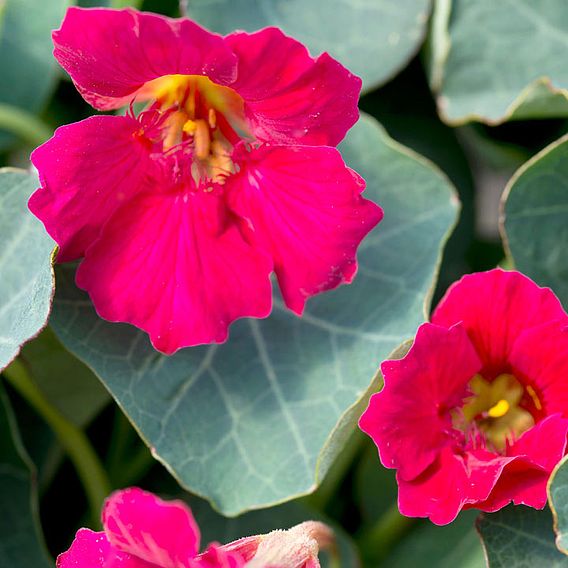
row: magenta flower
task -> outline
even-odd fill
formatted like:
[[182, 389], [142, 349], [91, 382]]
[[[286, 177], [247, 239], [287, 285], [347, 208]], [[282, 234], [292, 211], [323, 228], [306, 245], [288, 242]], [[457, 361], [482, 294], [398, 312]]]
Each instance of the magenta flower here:
[[321, 523], [311, 521], [298, 525], [287, 531], [275, 531], [266, 535], [247, 537], [226, 545], [210, 544], [204, 553], [199, 554], [200, 532], [189, 508], [181, 501], [164, 501], [136, 487], [115, 492], [106, 501], [102, 516], [104, 531], [96, 532], [86, 529], [79, 529], [69, 550], [59, 556], [57, 560], [57, 568], [271, 568], [319, 568], [318, 550], [333, 546], [333, 534], [330, 529]]
[[474, 508], [489, 512], [497, 511], [511, 502], [542, 509], [546, 503], [546, 484], [552, 470], [565, 453], [568, 427], [568, 317], [552, 290], [540, 287], [518, 272], [497, 270], [466, 276], [451, 287], [433, 314], [432, 322], [420, 326], [411, 350], [401, 361], [385, 361], [381, 366], [385, 382], [384, 390], [373, 396], [360, 421], [360, 426], [376, 443], [383, 466], [397, 470], [400, 511], [407, 516], [426, 517], [441, 525], [451, 522], [462, 509]]
[[363, 237], [383, 218], [381, 209], [361, 196], [365, 182], [345, 164], [335, 147], [358, 118], [357, 104], [361, 81], [325, 53], [314, 60], [303, 46], [273, 27], [254, 33], [213, 34], [187, 19], [175, 20], [129, 9], [123, 10], [70, 8], [60, 30], [54, 32], [55, 56], [86, 100], [97, 109], [108, 110], [130, 105], [127, 116], [98, 116], [57, 129], [54, 137], [34, 151], [31, 158], [40, 173], [41, 187], [30, 199], [30, 208], [60, 246], [58, 261], [82, 260], [76, 276], [77, 284], [89, 293], [99, 314], [107, 320], [129, 322], [148, 332], [155, 347], [168, 354], [189, 345], [226, 341], [229, 323], [240, 317], [266, 317], [271, 309], [270, 272], [275, 271], [287, 307], [301, 315], [308, 297], [353, 280], [356, 270], [356, 250]]

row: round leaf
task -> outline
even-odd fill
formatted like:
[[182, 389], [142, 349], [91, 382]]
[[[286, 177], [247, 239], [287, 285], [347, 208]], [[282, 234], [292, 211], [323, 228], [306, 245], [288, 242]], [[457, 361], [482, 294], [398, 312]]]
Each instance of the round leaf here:
[[6, 367], [18, 353], [22, 345], [41, 330], [46, 323], [50, 309], [54, 285], [51, 258], [54, 244], [45, 231], [42, 225], [27, 209], [27, 201], [31, 193], [37, 186], [37, 180], [26, 172], [3, 168], [0, 172], [0, 241], [2, 245], [0, 252], [0, 272], [2, 276], [0, 283], [0, 370]]
[[564, 568], [568, 566], [568, 558], [559, 552], [554, 543], [554, 534], [552, 528], [552, 518], [549, 509], [541, 511], [528, 507], [511, 505], [496, 513], [489, 514], [483, 513], [480, 517], [477, 524], [485, 549], [489, 568], [527, 568], [531, 567]]
[[517, 268], [540, 284], [552, 287], [564, 304], [568, 307], [568, 136], [565, 136], [542, 151], [520, 168], [510, 181], [504, 195], [504, 217], [501, 222], [507, 246]]
[[[514, 118], [540, 118], [568, 115], [568, 66], [565, 58], [558, 55], [565, 52], [568, 41], [568, 13], [565, 0], [453, 0], [450, 14], [448, 0], [437, 0], [436, 10], [439, 17], [434, 17], [430, 44], [432, 55], [430, 78], [433, 87], [439, 90], [438, 104], [441, 113], [448, 122], [456, 124], [477, 120], [493, 124]], [[447, 26], [441, 25], [442, 18]]]
[[189, 15], [207, 27], [225, 35], [237, 29], [252, 31], [269, 26], [278, 26], [286, 33], [305, 43], [314, 55], [327, 51], [364, 80], [364, 89], [368, 90], [385, 82], [397, 73], [415, 54], [423, 40], [429, 11], [429, 0], [406, 0], [395, 2], [388, 0], [360, 0], [353, 2], [345, 0], [260, 0], [192, 0], [189, 4]]
[[377, 366], [403, 341], [413, 336], [418, 325], [425, 319], [442, 247], [456, 217], [458, 202], [446, 178], [426, 161], [393, 142], [372, 118], [363, 118], [349, 134], [341, 149], [348, 163], [367, 179], [366, 196], [382, 204], [386, 218], [359, 249], [359, 271], [354, 283], [311, 299], [302, 319], [285, 310], [277, 297], [272, 315], [265, 320], [243, 319], [232, 326], [230, 339], [226, 344], [185, 349], [170, 358], [153, 351], [145, 335], [129, 326], [101, 321], [96, 315], [87, 297], [73, 286], [71, 272], [62, 273], [52, 323], [63, 343], [95, 370], [157, 456], [184, 486], [213, 502], [214, 506], [229, 515], [273, 504], [313, 491], [353, 430]]

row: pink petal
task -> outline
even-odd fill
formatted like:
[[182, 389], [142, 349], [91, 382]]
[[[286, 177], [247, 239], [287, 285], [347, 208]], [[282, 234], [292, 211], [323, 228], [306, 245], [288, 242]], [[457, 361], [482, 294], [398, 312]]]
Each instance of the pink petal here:
[[86, 9], [70, 7], [60, 29], [52, 33], [55, 49], [54, 54], [61, 65], [69, 74], [86, 101], [100, 110], [108, 110], [118, 108], [130, 102], [134, 93], [148, 81], [169, 74], [205, 75], [218, 84], [225, 84], [235, 79], [236, 67], [236, 58], [221, 36], [207, 31], [188, 19], [173, 19], [150, 13], [140, 13], [133, 9], [117, 10], [100, 8]]
[[237, 214], [250, 222], [253, 242], [271, 255], [286, 305], [298, 314], [302, 313], [307, 299], [313, 295], [352, 281], [356, 271], [356, 251], [362, 239], [382, 219], [382, 210], [372, 202], [362, 198], [360, 194], [364, 186], [362, 179], [345, 165], [338, 151], [327, 147], [302, 147], [264, 146], [248, 153], [241, 151], [240, 173], [228, 179], [229, 205]]
[[58, 128], [53, 137], [34, 151], [31, 158], [40, 175], [41, 187], [30, 197], [29, 208], [44, 224], [48, 232], [60, 246], [58, 261], [72, 260], [83, 256], [87, 247], [97, 238], [103, 225], [117, 208], [139, 190], [147, 170], [151, 167], [150, 152], [144, 140], [134, 134], [140, 129], [139, 122], [129, 117], [107, 116], [95, 116], [80, 122]]
[[489, 379], [496, 374], [509, 371], [504, 366], [508, 362], [511, 351], [516, 340], [524, 330], [552, 320], [565, 320], [568, 324], [568, 318], [559, 301], [549, 288], [541, 288], [525, 276], [517, 272], [505, 272], [499, 268], [488, 272], [468, 275], [452, 285], [432, 315], [432, 322], [439, 325], [449, 326], [462, 321], [484, 364], [483, 374]]
[[77, 533], [75, 538], [69, 550], [59, 555], [56, 564], [57, 568], [160, 568], [155, 565], [139, 559], [127, 553], [122, 552], [115, 549], [110, 545], [104, 532], [94, 532], [88, 529], [80, 529]]
[[231, 551], [220, 545], [214, 543], [209, 545], [206, 551], [198, 556], [195, 561], [191, 564], [191, 568], [240, 568], [245, 566], [245, 561], [239, 553], [235, 551]]
[[414, 479], [436, 460], [439, 453], [446, 447], [463, 440], [463, 434], [453, 429], [450, 411], [461, 406], [468, 382], [480, 369], [481, 363], [463, 327], [459, 325], [449, 329], [426, 323], [419, 328], [413, 345], [407, 355], [401, 360], [385, 361], [381, 366], [385, 382], [383, 390], [373, 396], [359, 423], [360, 428], [370, 436], [378, 447], [381, 461], [386, 468], [397, 468], [399, 481]]
[[105, 532], [112, 546], [117, 549], [164, 568], [172, 566], [190, 568], [192, 559], [198, 554], [200, 536], [199, 529], [188, 507], [181, 501], [163, 501], [154, 495], [136, 488], [114, 492], [105, 503], [102, 516]]
[[257, 139], [269, 142], [314, 145], [337, 145], [357, 120], [359, 115], [357, 106], [362, 81], [352, 74], [338, 62], [325, 53], [314, 59], [300, 42], [284, 35], [278, 28], [268, 28], [251, 34], [240, 32], [226, 36], [227, 43], [238, 56], [239, 68], [237, 81], [231, 85], [245, 100], [245, 112], [250, 121], [252, 131]]
[[507, 455], [517, 458], [506, 466], [497, 484], [486, 501], [477, 505], [481, 510], [492, 512], [500, 509], [510, 503], [526, 505], [540, 509], [545, 506], [547, 499], [546, 486], [551, 473], [554, 468], [564, 455], [566, 447], [566, 439], [568, 431], [568, 420], [557, 414], [546, 418], [524, 433], [514, 445], [507, 450]]
[[564, 417], [568, 417], [568, 390], [567, 386], [568, 370], [568, 327], [565, 322], [550, 322], [528, 330], [521, 335], [514, 344], [510, 358], [515, 373], [533, 388], [547, 414], [561, 413]]
[[105, 319], [131, 323], [148, 332], [155, 348], [169, 355], [184, 346], [226, 341], [229, 326], [235, 319], [246, 316], [265, 317], [271, 310], [271, 287], [269, 277], [272, 266], [268, 257], [245, 242], [233, 218], [217, 195], [175, 188], [170, 192], [157, 189], [153, 192], [140, 194], [118, 211], [105, 226], [99, 240], [87, 250], [86, 256], [77, 273], [77, 285], [88, 291], [99, 314]]
[[449, 448], [445, 448], [431, 466], [418, 477], [410, 481], [405, 480], [397, 473], [397, 480], [399, 487], [399, 508], [402, 514], [412, 517], [428, 517], [434, 524], [444, 525], [453, 521], [464, 506], [486, 499], [497, 482], [505, 465], [515, 458], [503, 458], [481, 451], [477, 454], [473, 452], [464, 456], [457, 455]]

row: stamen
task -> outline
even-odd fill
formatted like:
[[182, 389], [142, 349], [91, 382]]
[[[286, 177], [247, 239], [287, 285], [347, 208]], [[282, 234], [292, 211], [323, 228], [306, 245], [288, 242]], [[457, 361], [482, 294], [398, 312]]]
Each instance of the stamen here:
[[536, 392], [532, 386], [528, 385], [526, 387], [527, 394], [528, 393], [532, 400], [534, 404], [536, 409], [540, 411], [543, 407], [541, 402], [536, 393]]
[[207, 158], [210, 154], [211, 142], [209, 127], [207, 123], [202, 119], [200, 119], [195, 122], [196, 127], [194, 135], [195, 147], [195, 154], [197, 158], [203, 160]]

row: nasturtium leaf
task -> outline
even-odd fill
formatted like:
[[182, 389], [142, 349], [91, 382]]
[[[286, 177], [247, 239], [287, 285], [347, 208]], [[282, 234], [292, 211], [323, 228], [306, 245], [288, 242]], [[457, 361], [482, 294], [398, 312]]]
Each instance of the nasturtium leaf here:
[[432, 87], [438, 90], [438, 104], [441, 115], [450, 123], [457, 124], [477, 120], [493, 124], [511, 119], [568, 116], [568, 66], [564, 54], [568, 40], [568, 12], [565, 0], [454, 0], [448, 15], [449, 1], [437, 0], [436, 5], [437, 16], [432, 19], [433, 24], [429, 44], [431, 56], [429, 70]]
[[392, 568], [430, 568], [434, 566], [438, 568], [486, 568], [486, 563], [482, 545], [478, 534], [475, 529], [475, 520], [479, 512], [471, 510], [462, 512], [455, 521], [446, 526], [437, 526], [427, 521], [423, 521], [401, 540], [385, 560], [385, 566]]
[[558, 568], [564, 568], [568, 566], [568, 557], [559, 552], [555, 545], [552, 518], [549, 508], [541, 511], [528, 507], [511, 505], [497, 512], [489, 514], [483, 513], [479, 518], [477, 526], [483, 541], [489, 568], [531, 568], [535, 567]]
[[230, 33], [236, 29], [252, 31], [268, 26], [278, 26], [285, 32], [306, 44], [314, 56], [326, 50], [363, 79], [364, 89], [369, 90], [385, 82], [401, 70], [417, 51], [424, 38], [430, 7], [428, 0], [406, 0], [395, 2], [388, 0], [312, 0], [308, 3], [303, 0], [192, 0], [189, 4], [189, 15], [210, 29], [225, 34]]
[[[13, 105], [33, 113], [40, 111], [54, 87], [59, 71], [52, 54], [53, 49], [51, 37], [52, 30], [58, 28], [67, 7], [71, 4], [72, 0], [35, 0], [3, 0], [3, 14], [0, 20], [0, 67], [2, 74], [0, 85], [0, 103]], [[5, 134], [0, 133], [0, 148], [11, 139]]]
[[47, 554], [40, 531], [37, 498], [35, 491], [35, 482], [33, 466], [22, 445], [8, 400], [0, 383], [0, 502], [2, 506], [0, 517], [0, 566], [14, 568], [48, 568], [53, 565]]
[[72, 271], [62, 269], [52, 323], [62, 342], [97, 373], [154, 452], [185, 488], [210, 500], [216, 508], [229, 515], [279, 502], [314, 491], [354, 427], [372, 379], [380, 362], [413, 334], [426, 315], [442, 248], [458, 211], [458, 202], [446, 178], [428, 162], [392, 141], [371, 117], [363, 117], [341, 146], [347, 162], [368, 180], [365, 195], [383, 205], [386, 219], [370, 234], [359, 249], [359, 271], [354, 283], [310, 300], [302, 319], [285, 310], [277, 297], [272, 315], [265, 320], [244, 319], [233, 325], [227, 344], [190, 348], [168, 358], [154, 351], [143, 333], [125, 324], [111, 324], [98, 318], [87, 297], [72, 285]]
[[0, 281], [0, 370], [6, 367], [18, 353], [22, 345], [44, 327], [50, 310], [54, 284], [51, 257], [55, 245], [45, 231], [42, 225], [27, 209], [27, 201], [31, 193], [38, 185], [35, 177], [21, 170], [9, 169], [0, 169], [0, 273], [2, 277]]
[[504, 195], [504, 214], [502, 227], [507, 246], [516, 268], [536, 281], [540, 285], [550, 286], [568, 308], [568, 137], [567, 135], [546, 148], [522, 166], [510, 181]]
[[548, 485], [549, 504], [552, 511], [554, 522], [554, 529], [556, 533], [556, 544], [559, 550], [565, 554], [568, 554], [568, 467], [567, 465], [568, 457], [565, 457], [558, 465], [551, 475]]

